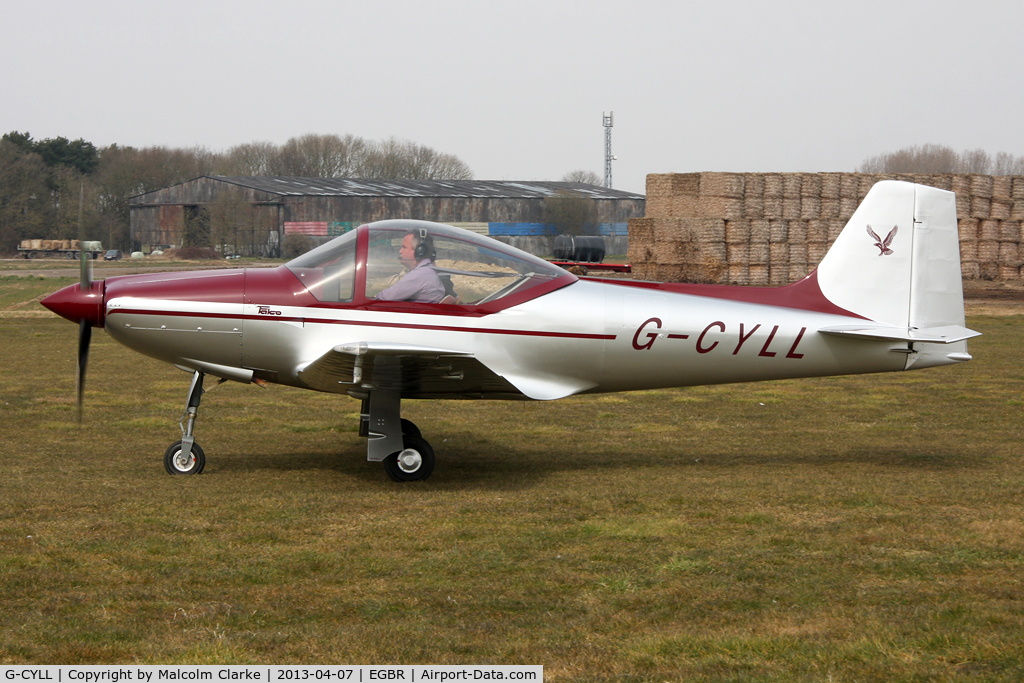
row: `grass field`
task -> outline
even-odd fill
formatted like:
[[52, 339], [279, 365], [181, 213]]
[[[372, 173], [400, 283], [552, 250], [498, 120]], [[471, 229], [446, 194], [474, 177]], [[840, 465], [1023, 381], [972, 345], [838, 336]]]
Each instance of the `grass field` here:
[[356, 436], [359, 403], [350, 399], [285, 388], [223, 384], [203, 399], [197, 434], [209, 460], [203, 476], [174, 478], [163, 473], [162, 453], [178, 433], [189, 375], [128, 351], [101, 332], [93, 336], [84, 425], [74, 424], [75, 326], [53, 317], [0, 319], [0, 663], [543, 663], [548, 681], [1018, 681], [1024, 678], [1024, 366], [1024, 315], [969, 319], [984, 336], [970, 342], [975, 361], [961, 366], [910, 373], [578, 397], [552, 403], [404, 402], [404, 413], [419, 424], [438, 451], [438, 466], [429, 481], [398, 486], [365, 457], [365, 443]]

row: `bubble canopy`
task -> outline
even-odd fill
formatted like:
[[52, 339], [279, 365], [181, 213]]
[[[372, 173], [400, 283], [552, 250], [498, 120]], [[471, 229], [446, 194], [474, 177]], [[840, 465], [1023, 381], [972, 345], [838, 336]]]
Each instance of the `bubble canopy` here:
[[[432, 222], [409, 220], [386, 220], [363, 225], [284, 264], [315, 298], [326, 303], [357, 305], [393, 305], [402, 303], [406, 306], [484, 308], [496, 310], [525, 301], [576, 281], [576, 277], [547, 261], [482, 235], [460, 228]], [[428, 237], [430, 265], [446, 289], [445, 299], [437, 304], [376, 301], [377, 293], [402, 279], [407, 271], [399, 257], [403, 239], [410, 234], [416, 235], [417, 243]]]

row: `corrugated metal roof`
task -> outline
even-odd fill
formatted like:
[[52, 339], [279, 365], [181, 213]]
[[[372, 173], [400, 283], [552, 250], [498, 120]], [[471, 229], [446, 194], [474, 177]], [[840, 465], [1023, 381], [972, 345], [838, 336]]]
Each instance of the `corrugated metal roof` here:
[[476, 198], [543, 198], [561, 194], [597, 199], [644, 200], [644, 195], [575, 182], [455, 180], [447, 181], [339, 178], [205, 176], [224, 182], [284, 196], [308, 196], [313, 195], [378, 197], [382, 196]]

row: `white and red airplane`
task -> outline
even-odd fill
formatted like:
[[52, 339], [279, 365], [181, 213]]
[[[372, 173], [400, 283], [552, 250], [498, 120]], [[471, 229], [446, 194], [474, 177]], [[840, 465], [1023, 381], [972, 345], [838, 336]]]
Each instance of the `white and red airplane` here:
[[[206, 375], [246, 383], [273, 383], [347, 395], [362, 401], [361, 436], [368, 438], [368, 461], [381, 461], [395, 481], [421, 480], [434, 468], [434, 452], [415, 425], [399, 416], [402, 398], [551, 400], [578, 394], [915, 369], [970, 361], [965, 340], [978, 334], [965, 327], [955, 197], [950, 191], [886, 180], [874, 186], [816, 270], [798, 283], [776, 288], [698, 285], [577, 277], [545, 261], [483, 236], [441, 224], [407, 220], [383, 221], [362, 226], [274, 269], [237, 269], [121, 276], [91, 283], [88, 277], [45, 298], [43, 305], [79, 325], [79, 404], [92, 327], [102, 327], [121, 344], [192, 373], [181, 438], [165, 452], [165, 467], [171, 475], [202, 472], [206, 457], [192, 435]], [[383, 300], [376, 296], [402, 274], [398, 258], [403, 240], [411, 233], [433, 240], [433, 268], [448, 292], [440, 303]]]

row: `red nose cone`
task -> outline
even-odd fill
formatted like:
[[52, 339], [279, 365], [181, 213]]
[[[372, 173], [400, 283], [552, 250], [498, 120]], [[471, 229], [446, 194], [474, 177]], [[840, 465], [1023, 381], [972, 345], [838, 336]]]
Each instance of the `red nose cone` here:
[[83, 320], [91, 323], [93, 327], [103, 328], [104, 324], [104, 281], [92, 282], [90, 289], [81, 290], [80, 284], [70, 285], [50, 295], [41, 301], [42, 305], [61, 316], [73, 322], [77, 323]]

